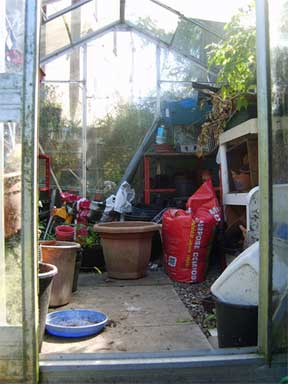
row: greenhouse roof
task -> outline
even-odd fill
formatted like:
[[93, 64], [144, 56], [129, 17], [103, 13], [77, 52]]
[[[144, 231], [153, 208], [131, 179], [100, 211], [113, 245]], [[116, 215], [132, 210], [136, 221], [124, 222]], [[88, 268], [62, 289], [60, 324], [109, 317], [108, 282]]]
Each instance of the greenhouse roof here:
[[160, 46], [172, 50], [189, 59], [203, 69], [207, 70], [207, 57], [204, 53], [205, 48], [209, 43], [220, 41], [223, 31], [223, 23], [189, 18], [167, 5], [170, 1], [146, 0], [137, 1], [131, 0], [43, 0], [42, 11], [41, 46], [41, 63], [44, 64], [73, 49], [84, 45], [90, 41], [100, 37], [109, 32], [126, 31], [134, 32], [154, 42]]

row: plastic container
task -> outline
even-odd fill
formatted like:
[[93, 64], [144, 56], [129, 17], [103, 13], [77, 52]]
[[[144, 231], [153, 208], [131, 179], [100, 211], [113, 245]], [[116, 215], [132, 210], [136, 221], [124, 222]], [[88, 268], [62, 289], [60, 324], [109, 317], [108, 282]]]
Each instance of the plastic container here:
[[163, 144], [167, 143], [167, 132], [164, 126], [163, 125], [159, 127], [158, 126], [156, 133], [156, 141], [155, 139], [156, 144]]
[[222, 301], [228, 303], [240, 305], [258, 305], [259, 256], [259, 242], [256, 242], [243, 252], [230, 264], [228, 266], [211, 287], [212, 294]]
[[74, 227], [73, 227], [66, 225], [60, 225], [62, 226], [58, 226], [55, 228], [56, 238], [57, 241], [74, 241], [75, 231]]
[[238, 305], [224, 302], [215, 297], [214, 297], [216, 308], [217, 327], [218, 343], [220, 348], [234, 347], [257, 346], [258, 315], [258, 306], [250, 305]]
[[211, 287], [211, 291], [214, 297], [216, 305], [216, 314], [218, 339], [219, 347], [240, 347], [257, 345], [258, 313], [258, 297], [259, 263], [259, 242], [256, 242], [239, 255], [224, 271]]
[[46, 324], [46, 331], [50, 334], [56, 336], [73, 338], [82, 337], [98, 334], [105, 326], [107, 324], [108, 318], [104, 313], [93, 310], [80, 309], [76, 310], [67, 310], [54, 312], [48, 314]]
[[43, 263], [39, 263], [39, 271], [38, 275], [39, 281], [39, 291], [38, 295], [39, 309], [39, 350], [41, 350], [42, 342], [45, 329], [46, 317], [47, 315], [50, 298], [53, 280], [57, 273], [57, 269], [54, 265]]
[[56, 244], [52, 245], [40, 245], [40, 253], [42, 257], [42, 261], [56, 266], [58, 270], [58, 274], [54, 278], [51, 294], [49, 305], [51, 307], [57, 307], [69, 303], [71, 297], [74, 277], [76, 258], [76, 252], [80, 247], [79, 243], [59, 241], [56, 241]]

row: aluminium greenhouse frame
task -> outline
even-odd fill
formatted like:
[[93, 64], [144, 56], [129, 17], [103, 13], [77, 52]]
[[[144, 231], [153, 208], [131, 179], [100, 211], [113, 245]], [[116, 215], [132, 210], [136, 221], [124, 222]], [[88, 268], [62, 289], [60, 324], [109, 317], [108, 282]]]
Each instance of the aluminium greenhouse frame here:
[[[214, 351], [209, 353], [193, 351], [178, 353], [135, 354], [75, 355], [40, 356], [40, 382], [45, 383], [121, 383], [200, 383], [217, 382], [225, 383], [264, 382], [270, 383], [287, 373], [286, 356], [273, 356], [272, 365], [268, 365], [271, 359], [271, 294], [272, 267], [271, 240], [272, 214], [271, 209], [271, 146], [270, 76], [267, 1], [257, 0], [257, 59], [262, 65], [258, 67], [258, 80], [262, 82], [258, 87], [260, 160], [261, 234], [260, 297], [259, 310], [261, 321], [259, 321], [259, 350], [254, 348], [223, 350]], [[0, 327], [0, 366], [11, 373], [6, 382], [20, 382], [33, 384], [38, 382], [37, 311], [37, 269], [38, 263], [37, 240], [37, 128], [38, 49], [38, 16], [37, 1], [28, 0], [26, 4], [26, 26], [25, 75], [23, 81], [24, 93], [19, 101], [18, 111], [22, 110], [23, 130], [23, 172], [25, 176], [22, 181], [23, 201], [25, 208], [22, 214], [22, 231], [23, 277], [22, 286], [24, 302], [23, 311], [23, 330], [14, 328]], [[3, 91], [0, 96], [1, 114], [5, 116]], [[14, 92], [19, 94], [22, 83], [14, 83]], [[6, 77], [0, 74], [1, 85], [5, 84]], [[3, 252], [3, 233], [1, 233], [0, 246]], [[23, 362], [23, 377], [20, 377], [20, 367]], [[0, 183], [0, 191], [3, 197], [4, 192]], [[0, 219], [3, 225], [3, 208]], [[1, 184], [4, 178], [1, 169]]]

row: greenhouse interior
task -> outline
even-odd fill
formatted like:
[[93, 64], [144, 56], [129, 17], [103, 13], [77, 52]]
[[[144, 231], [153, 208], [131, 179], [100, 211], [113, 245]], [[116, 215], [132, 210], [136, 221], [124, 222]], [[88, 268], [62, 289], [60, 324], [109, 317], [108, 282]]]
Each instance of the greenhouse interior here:
[[1, 0], [0, 9], [0, 192], [2, 196], [0, 210], [0, 382], [47, 383], [114, 383], [209, 383], [288, 383], [288, 284], [288, 175], [286, 166], [288, 150], [287, 99], [288, 64], [287, 35], [288, 2], [267, 0], [212, 1], [192, 2], [178, 0]]

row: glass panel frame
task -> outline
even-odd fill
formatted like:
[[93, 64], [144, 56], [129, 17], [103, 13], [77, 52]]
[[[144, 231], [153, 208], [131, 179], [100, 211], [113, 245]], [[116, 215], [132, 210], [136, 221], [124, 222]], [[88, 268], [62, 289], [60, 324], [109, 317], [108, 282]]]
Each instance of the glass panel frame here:
[[216, 34], [210, 33], [205, 29], [200, 26], [202, 24], [194, 22], [181, 18], [179, 21], [178, 26], [173, 39], [172, 46], [173, 47], [177, 48], [177, 51], [189, 56], [193, 57], [200, 62], [203, 66], [207, 66], [207, 52], [206, 47], [213, 42], [213, 43], [217, 43], [220, 39], [220, 35], [216, 40]]
[[272, 192], [273, 200], [273, 232], [272, 237], [273, 243], [272, 280], [272, 352], [288, 351], [288, 211], [287, 207], [288, 191], [288, 173], [287, 168], [288, 146], [288, 76], [287, 68], [288, 58], [288, 43], [286, 22], [288, 15], [287, 2], [281, 1], [277, 2], [277, 6], [271, 0], [269, 4], [270, 28], [271, 81], [272, 137], [272, 178], [273, 188]]
[[[12, 49], [16, 49], [19, 54], [15, 56], [19, 60], [7, 68], [10, 73], [6, 79], [10, 85], [11, 95], [18, 94], [22, 96], [17, 101], [22, 114], [15, 114], [15, 122], [22, 128], [18, 136], [22, 147], [18, 154], [13, 144], [17, 135], [13, 134], [13, 128], [6, 124], [5, 130], [11, 131], [11, 144], [5, 137], [3, 123], [1, 127], [1, 146], [0, 150], [1, 180], [1, 233], [0, 250], [3, 256], [4, 242], [4, 232], [8, 239], [5, 251], [13, 260], [9, 260], [12, 269], [15, 259], [19, 265], [18, 277], [22, 280], [15, 283], [14, 272], [11, 273], [11, 280], [19, 290], [12, 298], [14, 302], [17, 295], [23, 302], [15, 309], [18, 313], [17, 321], [12, 321], [10, 314], [13, 302], [7, 312], [8, 320], [14, 325], [0, 324], [0, 380], [4, 382], [38, 382], [38, 347], [37, 330], [38, 326], [37, 291], [38, 261], [34, 255], [38, 255], [36, 242], [37, 238], [36, 201], [36, 179], [35, 166], [37, 158], [37, 148], [36, 144], [37, 130], [37, 114], [38, 54], [40, 23], [40, 8], [37, 1], [24, 0], [16, 2], [20, 6], [19, 15], [15, 11], [15, 16], [23, 18], [23, 23], [17, 24], [19, 35], [23, 41], [22, 50], [20, 43], [12, 38]], [[17, 174], [8, 174], [4, 177], [5, 170], [10, 171], [8, 168], [9, 162], [15, 167], [15, 155], [17, 155]], [[12, 221], [15, 225], [9, 228], [8, 221], [12, 212], [15, 217]], [[1, 120], [6, 122], [10, 119], [5, 116], [5, 111], [1, 111]], [[9, 150], [9, 156], [4, 160], [5, 145]], [[14, 2], [9, 0], [9, 7], [13, 8]], [[21, 212], [14, 208], [20, 206], [21, 201]], [[4, 197], [5, 189], [10, 192]], [[6, 289], [6, 296], [11, 293]], [[7, 59], [7, 50], [4, 55]], [[6, 28], [11, 29], [9, 24]]]
[[42, 29], [41, 50], [42, 56], [51, 54], [69, 45], [73, 45], [91, 35], [98, 32], [109, 25], [119, 22], [120, 15], [119, 14], [120, 5], [119, 0], [110, 0], [110, 3], [113, 2], [109, 8], [105, 7], [105, 0], [94, 0], [92, 1], [84, 1], [66, 8], [64, 10], [52, 15], [42, 22], [41, 31]]

